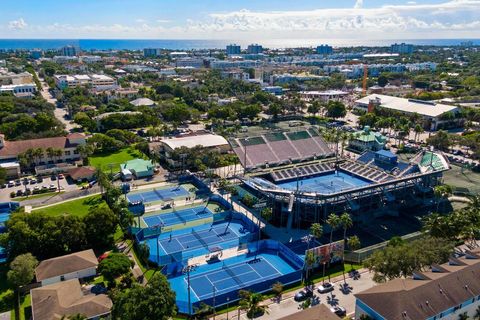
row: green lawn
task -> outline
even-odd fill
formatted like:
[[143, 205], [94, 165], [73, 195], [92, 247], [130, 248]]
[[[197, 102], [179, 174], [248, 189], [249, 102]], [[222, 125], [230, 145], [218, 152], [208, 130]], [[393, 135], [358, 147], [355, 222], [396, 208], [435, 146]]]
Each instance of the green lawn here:
[[67, 214], [83, 217], [87, 214], [91, 207], [98, 206], [102, 206], [107, 204], [102, 200], [100, 195], [96, 195], [62, 203], [48, 207], [44, 208], [40, 208], [37, 210], [34, 209], [32, 212], [43, 212], [51, 216], [57, 216]]
[[97, 154], [89, 157], [89, 164], [94, 167], [102, 169], [107, 172], [110, 172], [111, 169], [113, 173], [114, 172], [118, 172], [120, 164], [125, 163], [126, 161], [138, 158], [146, 158], [144, 154], [139, 151], [132, 148], [126, 148], [117, 152], [108, 154]]

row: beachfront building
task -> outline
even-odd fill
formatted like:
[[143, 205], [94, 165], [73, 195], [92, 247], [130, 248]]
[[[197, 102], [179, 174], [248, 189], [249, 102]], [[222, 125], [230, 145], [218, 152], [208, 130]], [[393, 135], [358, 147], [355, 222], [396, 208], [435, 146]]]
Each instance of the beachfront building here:
[[406, 54], [412, 54], [414, 51], [414, 45], [412, 44], [401, 43], [399, 44], [395, 43], [390, 46], [390, 49], [391, 53]]
[[324, 55], [329, 55], [333, 53], [333, 47], [328, 45], [322, 45], [324, 44], [317, 46], [316, 51], [317, 54]]
[[256, 44], [250, 44], [247, 48], [247, 53], [250, 54], [259, 54], [263, 53], [263, 49], [262, 45]]
[[354, 108], [365, 111], [372, 112], [376, 109], [383, 109], [387, 110], [408, 116], [418, 115], [423, 121], [424, 128], [428, 130], [435, 130], [454, 127], [460, 125], [463, 121], [463, 119], [459, 117], [459, 108], [454, 106], [429, 101], [401, 98], [392, 96], [377, 94], [372, 94], [355, 101]]
[[447, 263], [440, 265], [432, 265], [428, 270], [416, 272], [410, 278], [398, 278], [376, 286], [372, 288], [356, 294], [355, 319], [359, 319], [363, 314], [374, 320], [453, 320], [462, 319], [464, 314], [466, 319], [474, 319], [477, 311], [480, 306], [480, 250], [467, 251], [464, 257], [456, 258], [451, 257]]
[[229, 55], [236, 55], [241, 54], [241, 49], [240, 45], [235, 44], [231, 44], [226, 46], [226, 54]]

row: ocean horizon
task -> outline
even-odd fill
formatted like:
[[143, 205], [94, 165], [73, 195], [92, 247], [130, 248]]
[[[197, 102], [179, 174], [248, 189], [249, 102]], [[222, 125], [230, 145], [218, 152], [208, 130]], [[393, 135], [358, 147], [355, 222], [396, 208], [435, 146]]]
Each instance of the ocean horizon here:
[[470, 41], [475, 45], [480, 45], [480, 39], [399, 39], [369, 40], [347, 39], [268, 39], [261, 41], [206, 40], [165, 40], [143, 39], [0, 39], [0, 50], [29, 50], [33, 49], [50, 50], [58, 49], [64, 46], [71, 45], [75, 46], [87, 51], [96, 50], [141, 50], [145, 48], [159, 48], [173, 50], [224, 49], [227, 44], [236, 43], [240, 45], [244, 48], [251, 43], [258, 43], [267, 48], [277, 49], [284, 48], [313, 47], [322, 44], [327, 44], [337, 47], [357, 47], [362, 46], [371, 47], [388, 46], [394, 43], [400, 43], [404, 42], [416, 45], [445, 46], [452, 46], [459, 45], [463, 42]]

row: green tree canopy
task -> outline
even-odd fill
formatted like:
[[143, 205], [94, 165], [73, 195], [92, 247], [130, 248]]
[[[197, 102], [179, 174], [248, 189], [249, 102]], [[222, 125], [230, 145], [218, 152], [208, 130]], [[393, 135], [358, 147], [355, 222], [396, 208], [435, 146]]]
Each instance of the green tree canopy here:
[[132, 288], [122, 291], [117, 292], [113, 297], [113, 301], [112, 318], [116, 320], [118, 319], [125, 320], [139, 320], [150, 319], [167, 320], [172, 318], [176, 314], [175, 293], [170, 289], [170, 285], [164, 275], [156, 272], [145, 287], [135, 283]]
[[37, 260], [31, 253], [26, 253], [18, 256], [10, 263], [10, 269], [7, 274], [7, 279], [12, 285], [16, 287], [20, 287], [30, 283], [33, 279], [35, 274], [35, 269], [38, 264]]

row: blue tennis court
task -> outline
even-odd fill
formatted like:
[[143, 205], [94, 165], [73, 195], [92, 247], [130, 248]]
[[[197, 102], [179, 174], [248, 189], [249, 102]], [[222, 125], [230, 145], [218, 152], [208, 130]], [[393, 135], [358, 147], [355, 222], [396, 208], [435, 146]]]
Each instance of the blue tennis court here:
[[127, 200], [131, 203], [142, 202], [144, 203], [160, 201], [167, 199], [172, 199], [189, 196], [189, 192], [180, 186], [167, 187], [169, 188], [147, 190], [142, 192], [131, 193], [127, 195]]
[[216, 246], [230, 242], [238, 243], [238, 239], [241, 235], [245, 235], [248, 231], [245, 230], [241, 224], [235, 223], [228, 224], [223, 223], [204, 230], [196, 230], [192, 228], [190, 233], [188, 233], [159, 240], [160, 246], [160, 254], [168, 254], [180, 251], [184, 251], [193, 250], [199, 248], [206, 248]]
[[213, 287], [217, 295], [221, 295], [223, 293], [239, 290], [253, 284], [267, 280], [276, 278], [283, 275], [281, 272], [264, 257], [261, 257], [255, 261], [249, 261], [229, 266], [224, 264], [221, 269], [212, 272], [191, 277], [190, 280], [191, 287], [198, 299], [203, 300], [213, 296]]
[[198, 206], [200, 207], [189, 208], [176, 211], [176, 210], [169, 213], [162, 213], [155, 215], [143, 217], [144, 222], [148, 227], [159, 226], [169, 226], [179, 224], [184, 224], [189, 221], [193, 221], [206, 218], [214, 216], [211, 210], [204, 206]]
[[[313, 177], [308, 177], [303, 179], [299, 179], [298, 185], [299, 191], [316, 192], [326, 194], [334, 193], [348, 189], [362, 187], [372, 183], [350, 174], [339, 171], [336, 174], [334, 172]], [[290, 190], [297, 190], [297, 180], [277, 184], [282, 188]]]

